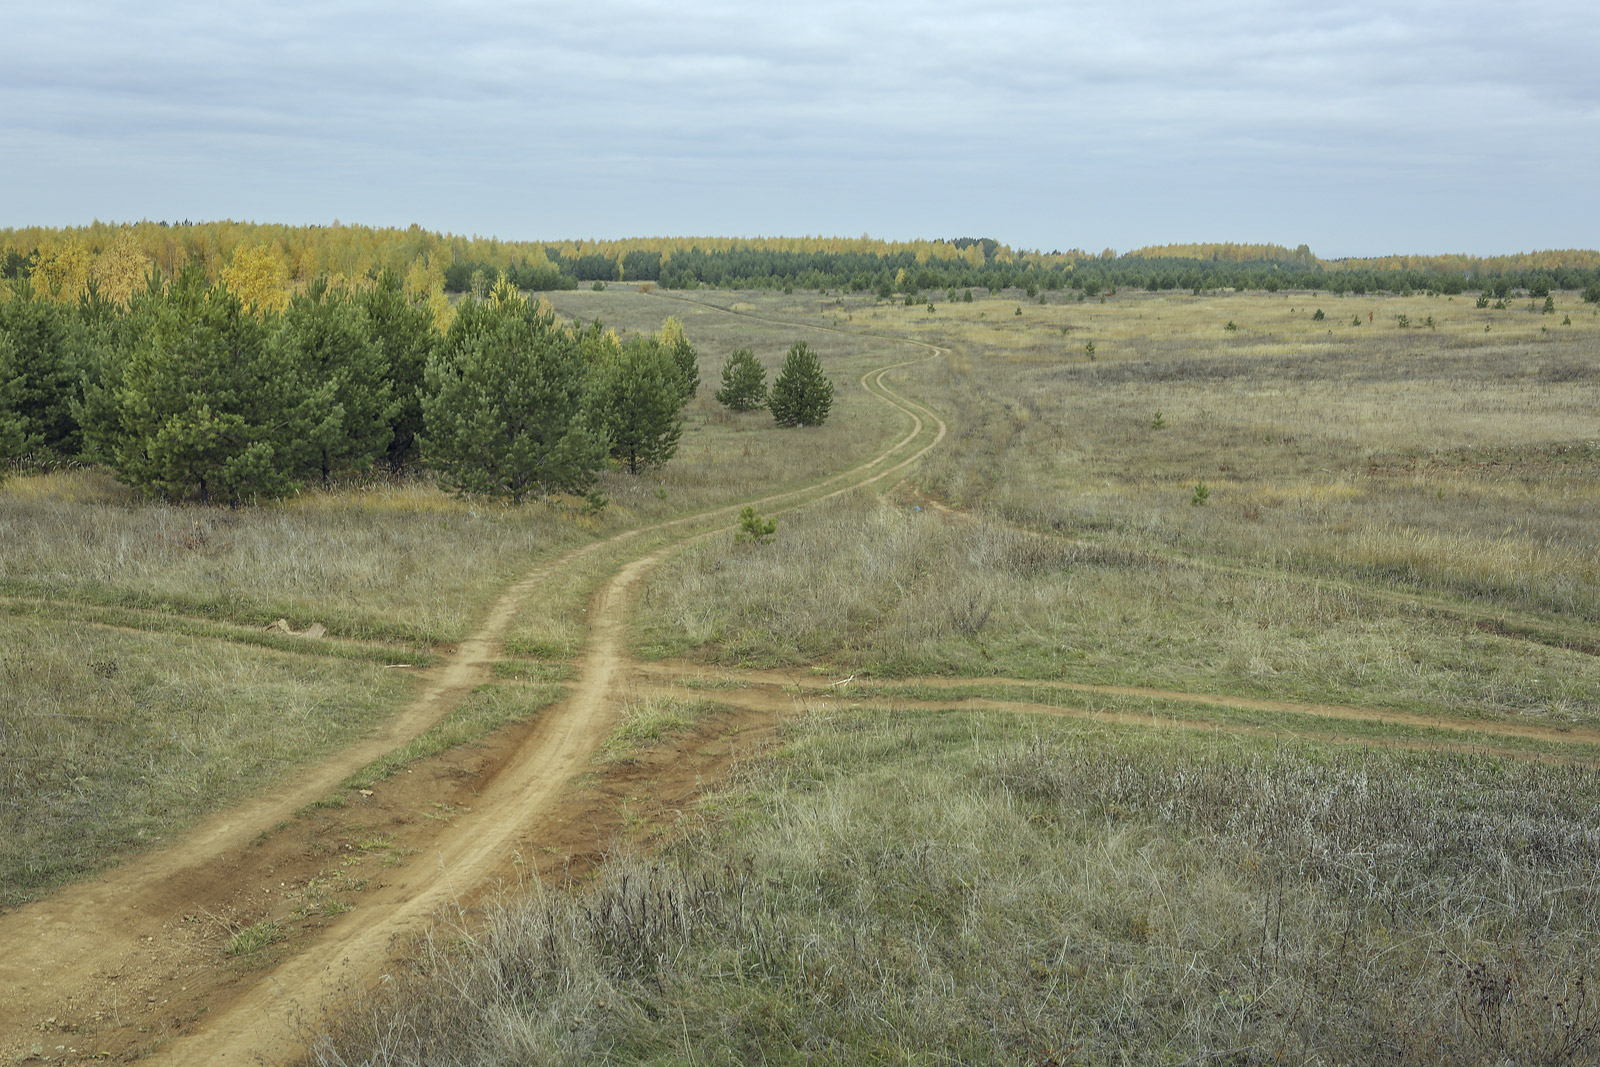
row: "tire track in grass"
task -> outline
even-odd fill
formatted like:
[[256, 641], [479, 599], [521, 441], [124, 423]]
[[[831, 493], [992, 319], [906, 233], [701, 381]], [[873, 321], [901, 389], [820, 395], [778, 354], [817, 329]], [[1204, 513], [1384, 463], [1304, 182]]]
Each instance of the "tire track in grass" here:
[[[910, 676], [862, 681], [872, 695], [865, 699], [868, 704], [897, 698], [880, 696], [874, 691], [886, 689], [1033, 689], [1163, 701], [1211, 707], [1452, 732], [1461, 734], [1573, 745], [1600, 745], [1600, 730], [1579, 726], [1565, 727], [1424, 715], [1391, 710], [1319, 703], [1306, 703], [1144, 687], [982, 676], [965, 678]], [[718, 689], [730, 683], [817, 694], [832, 692], [838, 697], [844, 685], [779, 670], [747, 670], [716, 668], [681, 662], [661, 661], [636, 665], [639, 676], [659, 682], [707, 681]], [[997, 706], [1008, 703], [986, 694], [952, 698]], [[736, 696], [726, 699], [737, 704]]]

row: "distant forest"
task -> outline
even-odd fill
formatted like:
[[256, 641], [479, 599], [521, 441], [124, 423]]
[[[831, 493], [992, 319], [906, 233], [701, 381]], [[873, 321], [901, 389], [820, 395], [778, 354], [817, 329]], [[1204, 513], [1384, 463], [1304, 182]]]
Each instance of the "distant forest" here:
[[485, 293], [502, 277], [522, 290], [550, 291], [617, 282], [648, 282], [664, 288], [788, 289], [870, 292], [883, 297], [973, 289], [1073, 290], [1092, 295], [1114, 289], [1211, 291], [1300, 289], [1344, 293], [1427, 291], [1543, 294], [1551, 290], [1576, 290], [1600, 301], [1600, 252], [1592, 250], [1541, 251], [1489, 258], [1449, 255], [1322, 260], [1306, 247], [1230, 243], [1171, 245], [1116, 252], [1021, 250], [984, 238], [892, 242], [860, 238], [643, 238], [613, 241], [518, 242], [429, 232], [414, 225], [406, 230], [343, 225], [297, 227], [233, 222], [96, 224], [83, 227], [0, 229], [0, 275], [26, 281], [36, 294], [64, 303], [92, 291], [123, 305], [154, 270], [167, 278], [193, 266], [254, 302], [280, 305], [318, 278], [358, 288], [387, 271], [402, 279], [405, 292], [416, 303], [432, 303], [441, 320], [447, 318], [448, 294]]

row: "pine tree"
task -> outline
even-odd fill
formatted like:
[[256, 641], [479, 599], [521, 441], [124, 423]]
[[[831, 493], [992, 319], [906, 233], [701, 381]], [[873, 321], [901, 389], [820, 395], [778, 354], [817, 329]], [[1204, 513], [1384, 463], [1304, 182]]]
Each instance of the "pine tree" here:
[[375, 286], [357, 296], [357, 302], [364, 313], [367, 335], [382, 351], [388, 366], [388, 378], [393, 394], [394, 408], [390, 421], [392, 434], [384, 459], [391, 472], [397, 473], [418, 458], [418, 438], [423, 429], [421, 400], [426, 364], [439, 338], [434, 326], [434, 315], [427, 303], [428, 292], [425, 287], [413, 295], [401, 283], [396, 273], [385, 270], [378, 278]]
[[9, 334], [0, 328], [0, 482], [5, 481], [9, 461], [23, 454], [28, 446], [21, 409], [24, 383], [16, 356], [16, 347]]
[[306, 291], [293, 297], [279, 321], [273, 341], [284, 349], [283, 355], [309, 386], [331, 385], [338, 418], [328, 422], [323, 437], [307, 442], [311, 467], [319, 473], [322, 484], [327, 487], [334, 470], [369, 470], [377, 458], [385, 453], [393, 437], [392, 419], [397, 409], [387, 356], [382, 346], [372, 340], [365, 316], [345, 291], [331, 289], [325, 276], [313, 281]]
[[669, 317], [664, 322], [656, 338], [672, 356], [680, 378], [681, 395], [685, 402], [696, 395], [700, 382], [697, 363], [697, 353], [686, 337], [682, 323], [675, 317]]
[[783, 366], [771, 389], [768, 404], [778, 425], [788, 427], [822, 425], [831, 409], [834, 390], [831, 381], [824, 375], [819, 361], [804, 342], [796, 342], [788, 352]]
[[733, 351], [725, 362], [722, 371], [723, 388], [715, 393], [715, 399], [726, 407], [738, 411], [749, 411], [765, 406], [767, 398], [766, 371], [750, 350], [741, 348]]
[[76, 456], [82, 445], [79, 423], [72, 409], [78, 393], [80, 352], [73, 336], [71, 309], [41, 298], [29, 281], [15, 282], [10, 301], [0, 305], [0, 329], [11, 334], [14, 368], [21, 381], [17, 410], [21, 413], [28, 450], [42, 448], [60, 456]]
[[596, 369], [590, 396], [591, 422], [603, 430], [609, 442], [611, 456], [625, 464], [631, 474], [663, 465], [674, 455], [683, 429], [682, 409], [685, 403], [680, 367], [672, 352], [656, 338], [633, 337], [624, 345], [620, 354]]
[[307, 445], [337, 431], [341, 415], [333, 399], [335, 383], [308, 383], [281, 345], [273, 344], [274, 320], [256, 318], [225, 285], [208, 288], [200, 268], [185, 269], [161, 302], [147, 310], [147, 325], [124, 364], [116, 394], [119, 424], [111, 434], [111, 462], [119, 478], [144, 491], [172, 499], [195, 492], [202, 504], [219, 500], [233, 504], [294, 493], [309, 455]]
[[555, 312], [544, 304], [529, 305], [518, 296], [498, 296], [492, 302], [463, 301], [444, 340], [428, 363], [422, 406], [426, 432], [421, 441], [425, 462], [440, 471], [442, 483], [456, 492], [506, 498], [519, 505], [527, 495], [588, 491], [605, 463], [606, 441], [583, 416], [587, 373], [574, 333], [557, 325]]

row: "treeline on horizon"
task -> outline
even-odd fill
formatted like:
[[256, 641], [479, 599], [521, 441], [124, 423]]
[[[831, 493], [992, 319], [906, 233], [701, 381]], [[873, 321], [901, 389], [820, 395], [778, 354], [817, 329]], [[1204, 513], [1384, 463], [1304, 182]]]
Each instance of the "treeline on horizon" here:
[[1539, 251], [1506, 256], [1427, 255], [1321, 260], [1306, 246], [1223, 243], [1152, 246], [1125, 253], [1017, 250], [988, 238], [896, 242], [859, 238], [645, 238], [611, 241], [517, 242], [406, 229], [342, 225], [298, 227], [235, 222], [96, 224], [83, 227], [0, 229], [0, 276], [31, 281], [37, 293], [58, 301], [74, 301], [91, 288], [124, 305], [152, 268], [172, 277], [187, 265], [280, 304], [318, 277], [359, 288], [387, 270], [400, 279], [408, 299], [430, 303], [442, 329], [448, 323], [448, 294], [485, 293], [502, 277], [520, 290], [553, 291], [614, 282], [647, 282], [670, 290], [696, 288], [838, 290], [890, 295], [968, 289], [1079, 290], [1093, 295], [1107, 289], [1180, 290], [1308, 290], [1344, 293], [1431, 291], [1444, 293], [1577, 290], [1600, 300], [1600, 250]]

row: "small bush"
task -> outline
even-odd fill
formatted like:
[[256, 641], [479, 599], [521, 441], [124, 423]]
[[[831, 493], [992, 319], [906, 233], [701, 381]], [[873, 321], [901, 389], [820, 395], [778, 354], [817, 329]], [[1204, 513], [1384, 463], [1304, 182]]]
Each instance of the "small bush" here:
[[740, 528], [735, 537], [736, 543], [753, 542], [757, 544], [765, 544], [775, 536], [776, 520], [772, 518], [764, 518], [757, 514], [753, 506], [746, 506], [740, 512]]

